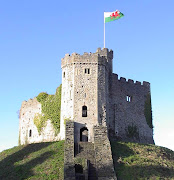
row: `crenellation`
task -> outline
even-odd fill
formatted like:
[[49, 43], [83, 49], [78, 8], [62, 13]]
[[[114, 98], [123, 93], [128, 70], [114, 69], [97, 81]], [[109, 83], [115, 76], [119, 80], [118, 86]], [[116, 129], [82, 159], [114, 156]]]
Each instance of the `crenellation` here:
[[118, 80], [118, 82], [129, 84], [134, 85], [142, 86], [143, 87], [150, 88], [150, 83], [146, 81], [142, 81], [144, 82], [142, 83], [139, 81], [135, 81], [131, 79], [126, 80], [128, 79], [124, 78], [125, 77], [120, 77], [120, 79], [118, 79], [118, 75], [113, 73], [112, 76], [113, 74], [113, 80], [115, 84], [115, 80]]
[[126, 78], [122, 77], [120, 77], [120, 82], [126, 82]]
[[150, 88], [148, 87], [150, 87], [150, 83], [146, 81], [143, 81], [143, 86]]
[[102, 49], [101, 51], [100, 47], [96, 53], [88, 53], [86, 52], [82, 55], [75, 53], [70, 54], [72, 55], [66, 54], [65, 57], [61, 59], [61, 67], [63, 67], [69, 64], [80, 63], [84, 62], [89, 63], [95, 63], [93, 62], [97, 63], [107, 66], [107, 63], [111, 61], [112, 61], [113, 56], [113, 52], [111, 49], [109, 52], [107, 48]]
[[136, 81], [136, 83], [134, 84], [138, 85], [142, 85], [140, 81]]
[[112, 73], [112, 74], [114, 80], [118, 80], [118, 74]]
[[134, 84], [134, 80], [130, 79], [128, 79], [128, 83], [130, 84]]

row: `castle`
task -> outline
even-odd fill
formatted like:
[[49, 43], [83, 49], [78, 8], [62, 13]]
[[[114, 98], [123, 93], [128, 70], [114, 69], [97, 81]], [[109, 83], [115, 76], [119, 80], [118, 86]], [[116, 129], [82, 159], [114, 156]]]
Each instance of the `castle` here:
[[[144, 81], [143, 83], [129, 79], [126, 82], [126, 79], [122, 77], [118, 80], [118, 75], [112, 72], [113, 51], [106, 48], [102, 49], [98, 48], [95, 53], [85, 53], [81, 55], [74, 53], [72, 55], [66, 54], [64, 58], [61, 59], [62, 77], [61, 106], [60, 125], [60, 134], [55, 135], [53, 126], [49, 118], [47, 122], [40, 135], [33, 121], [35, 114], [42, 114], [42, 107], [36, 98], [23, 102], [20, 112], [20, 144], [24, 144], [51, 141], [55, 141], [60, 139], [64, 139], [72, 146], [66, 146], [67, 150], [65, 154], [65, 173], [66, 179], [73, 176], [74, 170], [70, 171], [70, 166], [74, 167], [72, 159], [76, 158], [74, 154], [80, 153], [79, 146], [88, 149], [83, 142], [88, 142], [94, 144], [95, 163], [95, 167], [98, 167], [102, 164], [106, 164], [107, 160], [110, 165], [109, 167], [113, 170], [111, 152], [109, 140], [116, 140], [129, 141], [154, 144], [153, 137], [153, 131], [151, 105], [150, 87], [150, 83]], [[101, 162], [101, 158], [97, 158], [96, 146], [100, 152], [107, 157], [105, 161]], [[108, 150], [104, 150], [100, 147], [101, 143], [107, 144]], [[109, 169], [107, 174], [114, 174]], [[99, 174], [100, 169], [96, 168], [96, 172]], [[87, 156], [86, 159], [90, 160]], [[67, 166], [68, 171], [66, 171]]]

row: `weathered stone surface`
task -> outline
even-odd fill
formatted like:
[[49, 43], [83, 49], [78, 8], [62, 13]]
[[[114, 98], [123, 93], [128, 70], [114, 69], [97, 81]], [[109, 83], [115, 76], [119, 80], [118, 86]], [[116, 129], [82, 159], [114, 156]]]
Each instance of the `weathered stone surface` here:
[[66, 134], [65, 138], [64, 153], [64, 179], [69, 180], [75, 180], [75, 176], [74, 159], [74, 122], [70, 121], [67, 121], [66, 124]]
[[95, 126], [94, 129], [94, 144], [95, 154], [96, 168], [97, 174], [99, 179], [106, 179], [104, 178], [112, 179], [116, 180], [117, 179], [115, 173], [114, 169], [112, 156], [110, 142], [107, 135], [107, 129], [108, 128], [101, 125], [99, 126]]

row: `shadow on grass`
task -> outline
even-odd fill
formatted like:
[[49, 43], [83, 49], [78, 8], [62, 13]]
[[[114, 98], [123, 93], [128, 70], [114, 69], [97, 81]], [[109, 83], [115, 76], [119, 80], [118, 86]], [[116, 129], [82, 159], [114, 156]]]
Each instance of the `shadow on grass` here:
[[[113, 141], [115, 142], [111, 142], [112, 153], [114, 164], [114, 166], [117, 177], [118, 180], [130, 180], [135, 179], [133, 180], [144, 179], [155, 179], [153, 180], [160, 179], [174, 179], [174, 168], [169, 167], [168, 168], [166, 163], [166, 167], [157, 164], [159, 163], [157, 161], [155, 166], [150, 162], [148, 162], [147, 166], [146, 164], [142, 164], [140, 160], [138, 163], [137, 155], [133, 150], [129, 148], [126, 144], [117, 142]], [[122, 160], [125, 158], [127, 158], [131, 161], [130, 162]], [[135, 159], [137, 163], [133, 164], [134, 159]], [[171, 155], [168, 153], [164, 155], [167, 156]], [[170, 162], [171, 157], [167, 159], [170, 161]], [[145, 158], [144, 161], [149, 160]], [[174, 160], [172, 157], [172, 161]], [[142, 147], [143, 149], [143, 144]], [[144, 145], [147, 146], [149, 145]]]
[[[30, 156], [32, 152], [33, 153], [45, 148], [51, 144], [53, 143], [38, 143], [36, 144], [31, 144], [26, 146], [20, 150], [8, 156], [1, 161], [0, 162], [0, 179], [3, 180], [17, 180], [24, 179], [28, 178], [33, 175], [32, 168], [33, 168], [39, 164], [43, 163], [46, 160], [55, 152], [51, 151], [48, 151], [41, 154], [36, 155], [36, 158], [30, 160]], [[18, 162], [20, 161], [21, 161], [21, 165], [14, 164]]]

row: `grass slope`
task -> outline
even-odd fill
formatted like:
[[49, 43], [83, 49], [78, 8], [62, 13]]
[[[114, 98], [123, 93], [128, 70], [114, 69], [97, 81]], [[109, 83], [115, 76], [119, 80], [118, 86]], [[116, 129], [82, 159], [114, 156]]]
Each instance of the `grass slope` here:
[[174, 152], [166, 148], [158, 146], [152, 145], [148, 145], [135, 143], [115, 142], [111, 142], [112, 151], [114, 162], [114, 164], [118, 180], [155, 180], [174, 179]]
[[[30, 144], [32, 145], [14, 147], [14, 148], [4, 151], [0, 153], [0, 180], [20, 180], [24, 179], [41, 180], [63, 180], [64, 156], [64, 141], [60, 141], [58, 142], [44, 143]], [[153, 180], [174, 179], [174, 152], [166, 148], [161, 147], [153, 145], [147, 145], [134, 143], [116, 142], [111, 142], [114, 164], [118, 180], [145, 180], [149, 179]]]
[[0, 180], [13, 180], [32, 179], [32, 180], [36, 179], [53, 180], [51, 179], [61, 180], [63, 179], [64, 163], [64, 141], [60, 141], [58, 142], [44, 143], [30, 144], [30, 145], [14, 147], [14, 148], [6, 150], [0, 153]]

